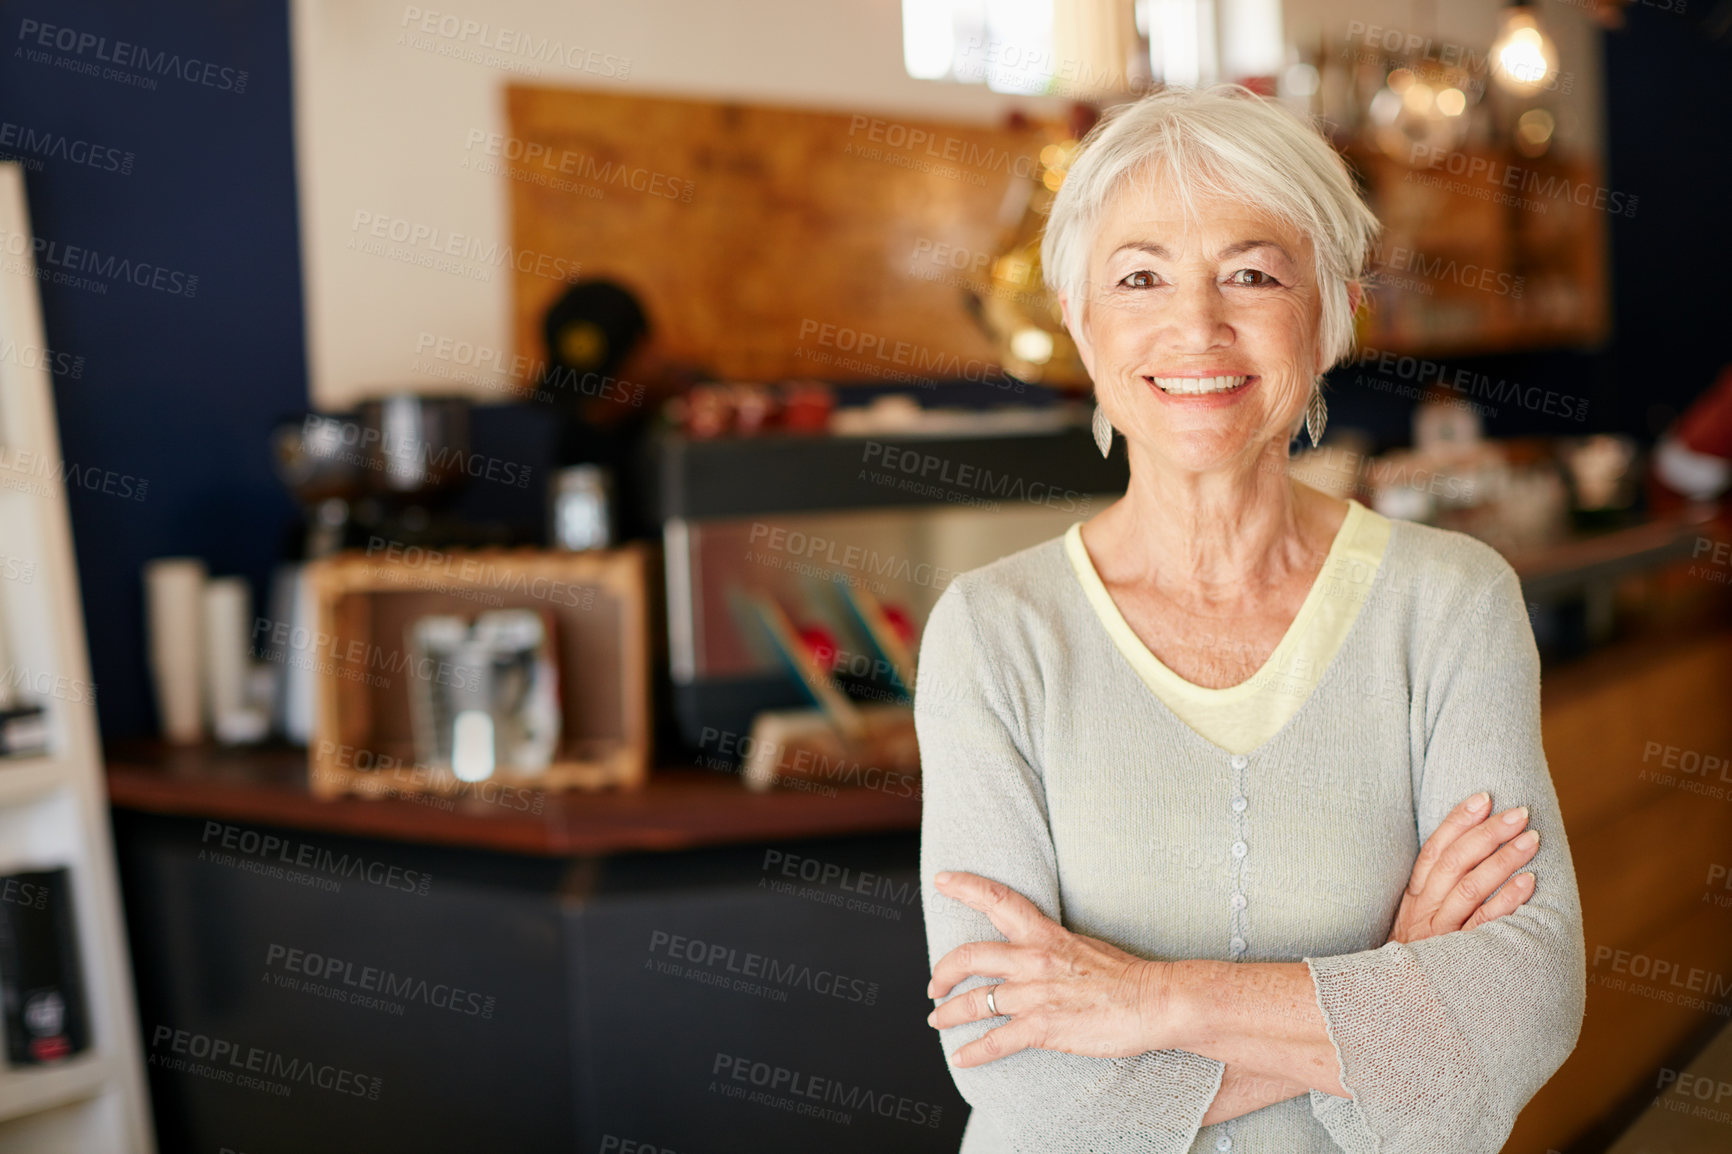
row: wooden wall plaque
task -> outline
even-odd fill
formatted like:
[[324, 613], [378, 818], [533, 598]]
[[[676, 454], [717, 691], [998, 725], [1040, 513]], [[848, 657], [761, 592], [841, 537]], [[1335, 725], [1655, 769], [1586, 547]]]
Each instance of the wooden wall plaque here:
[[580, 278], [613, 278], [636, 292], [648, 312], [658, 347], [669, 356], [704, 366], [720, 379], [765, 380], [805, 377], [839, 380], [941, 379], [998, 364], [992, 347], [965, 308], [964, 284], [986, 271], [1001, 233], [1004, 205], [1036, 172], [1041, 147], [1064, 136], [1062, 126], [1041, 122], [1001, 127], [531, 86], [507, 88], [508, 135], [490, 145], [510, 189], [516, 351], [536, 363], [546, 359], [542, 317], [564, 286], [550, 271], [576, 261]]

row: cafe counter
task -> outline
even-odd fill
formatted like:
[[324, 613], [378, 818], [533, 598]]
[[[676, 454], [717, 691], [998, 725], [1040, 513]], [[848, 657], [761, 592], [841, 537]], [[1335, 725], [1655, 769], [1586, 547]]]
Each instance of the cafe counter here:
[[[163, 1028], [188, 1030], [359, 1071], [382, 1081], [376, 1102], [299, 1088], [280, 1098], [196, 1078], [151, 1078], [165, 1149], [597, 1151], [635, 1142], [687, 1154], [736, 1149], [955, 1150], [966, 1115], [925, 1019], [928, 965], [918, 896], [918, 789], [748, 792], [731, 773], [663, 765], [640, 791], [556, 794], [482, 790], [467, 798], [314, 799], [304, 750], [228, 751], [135, 744], [110, 749], [108, 779], [146, 1042]], [[1732, 837], [1732, 591], [1683, 534], [1650, 532], [1646, 538], [1576, 544], [1577, 553], [1519, 563], [1536, 618], [1566, 643], [1543, 647], [1544, 737], [1582, 892], [1589, 968], [1589, 1013], [1575, 1054], [1523, 1114], [1506, 1150], [1539, 1154], [1613, 1133], [1650, 1098], [1656, 1069], [1683, 1064], [1732, 1009], [1725, 998], [1681, 997], [1653, 975], [1732, 975], [1732, 889], [1713, 884]], [[760, 1065], [843, 1086], [853, 1107], [807, 1103], [732, 1077]], [[1570, 588], [1585, 594], [1568, 628]]]
[[[145, 1041], [183, 1030], [380, 1079], [377, 1101], [292, 1085], [288, 1095], [239, 1091], [220, 1081], [152, 1074], [153, 1105], [165, 1149], [272, 1151], [559, 1151], [634, 1148], [690, 1152], [784, 1149], [954, 1151], [966, 1116], [925, 1018], [927, 968], [916, 871], [919, 800], [915, 789], [748, 793], [733, 774], [664, 766], [637, 792], [563, 793], [479, 790], [469, 798], [314, 799], [307, 790], [306, 751], [224, 751], [129, 744], [110, 750], [108, 779]], [[752, 1070], [786, 1069], [839, 1088], [844, 1105], [761, 1095]]]

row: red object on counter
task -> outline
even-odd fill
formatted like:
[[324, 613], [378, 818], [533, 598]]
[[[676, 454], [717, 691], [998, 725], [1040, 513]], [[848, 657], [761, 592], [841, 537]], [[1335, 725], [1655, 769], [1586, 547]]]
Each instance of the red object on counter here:
[[1659, 438], [1647, 475], [1647, 496], [1651, 510], [1660, 516], [1673, 513], [1690, 499], [1726, 502], [1728, 477], [1732, 477], [1732, 365], [1723, 368], [1713, 384], [1689, 405], [1680, 418]]
[[913, 645], [917, 630], [910, 616], [901, 606], [890, 603], [884, 603], [881, 608], [885, 619], [904, 644]]
[[789, 432], [812, 433], [826, 433], [829, 428], [830, 417], [836, 406], [835, 391], [829, 386], [817, 381], [796, 381], [786, 383], [781, 425]]
[[727, 434], [733, 426], [733, 410], [725, 385], [704, 384], [692, 388], [684, 399], [683, 427], [686, 434], [695, 439], [713, 439]]
[[1713, 385], [1694, 401], [1675, 424], [1671, 434], [1687, 448], [1695, 452], [1732, 460], [1732, 364], [1723, 369]]
[[714, 439], [727, 436], [754, 436], [777, 429], [800, 433], [828, 433], [831, 412], [836, 408], [835, 392], [829, 385], [815, 381], [791, 381], [772, 386], [748, 382], [711, 382], [694, 386], [668, 410], [671, 417], [692, 439]]
[[761, 384], [751, 383], [740, 383], [732, 386], [730, 397], [733, 407], [735, 433], [744, 436], [755, 435], [775, 426], [781, 415], [782, 402], [777, 392]]
[[825, 670], [833, 670], [839, 647], [834, 635], [822, 626], [805, 626], [800, 629], [798, 635], [801, 642]]

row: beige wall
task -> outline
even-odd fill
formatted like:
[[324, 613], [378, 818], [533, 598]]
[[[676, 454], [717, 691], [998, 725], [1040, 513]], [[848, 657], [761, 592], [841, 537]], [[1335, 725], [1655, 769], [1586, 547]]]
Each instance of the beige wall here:
[[[496, 401], [507, 379], [480, 366], [462, 369], [477, 380], [459, 383], [426, 368], [450, 366], [417, 351], [440, 341], [509, 353], [509, 267], [485, 259], [507, 241], [505, 178], [473, 167], [486, 156], [472, 143], [479, 135], [503, 131], [502, 86], [515, 80], [978, 121], [991, 120], [1018, 103], [1049, 112], [1046, 102], [1000, 96], [979, 85], [911, 80], [902, 67], [900, 0], [460, 0], [462, 7], [436, 0], [295, 0], [292, 6], [298, 180], [311, 392], [316, 407], [340, 410], [366, 395], [403, 388], [465, 392]], [[1559, 112], [1565, 142], [1601, 140], [1598, 43], [1581, 9], [1551, 0], [1541, 10], [1574, 77], [1573, 93]], [[1366, 0], [1283, 0], [1288, 40], [1325, 33], [1339, 41], [1352, 20], [1406, 29], [1410, 5]], [[1500, 0], [1437, 2], [1438, 36], [1480, 48], [1491, 41]], [[563, 61], [537, 61], [534, 46], [551, 41], [565, 49]], [[392, 231], [421, 239], [382, 251]], [[524, 48], [477, 49], [479, 37]], [[459, 35], [421, 30], [427, 18]], [[461, 37], [462, 20], [488, 25]], [[486, 51], [483, 63], [451, 54]], [[445, 268], [415, 263], [447, 259]], [[528, 40], [501, 39], [503, 29]]]
[[[469, 259], [454, 273], [357, 250], [375, 220], [439, 233], [414, 248], [426, 260], [444, 243], [471, 252], [506, 243], [507, 207], [503, 178], [464, 168], [482, 154], [465, 146], [473, 132], [503, 132], [502, 86], [518, 80], [978, 121], [992, 120], [1017, 101], [972, 85], [912, 80], [903, 72], [899, 0], [489, 0], [422, 0], [296, 0], [292, 7], [298, 177], [311, 387], [314, 406], [333, 410], [386, 388], [453, 389], [452, 381], [416, 371], [418, 343], [444, 338], [508, 350], [509, 270]], [[571, 57], [578, 69], [497, 50], [495, 63], [473, 63], [400, 42], [409, 33], [446, 51], [463, 47], [457, 39], [417, 31], [414, 10], [489, 22], [493, 38], [504, 28], [583, 49]], [[497, 400], [500, 394], [486, 386], [454, 389]], [[536, 78], [497, 65], [540, 68]]]

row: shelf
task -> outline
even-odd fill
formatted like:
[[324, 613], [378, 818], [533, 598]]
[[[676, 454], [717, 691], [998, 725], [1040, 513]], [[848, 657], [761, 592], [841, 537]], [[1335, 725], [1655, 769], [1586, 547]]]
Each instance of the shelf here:
[[1126, 488], [1128, 474], [1123, 453], [1102, 459], [1085, 427], [1057, 431], [978, 436], [892, 433], [870, 436], [804, 436], [787, 434], [695, 440], [669, 432], [658, 437], [654, 449], [659, 488], [658, 519], [749, 519], [781, 514], [873, 510], [889, 507], [953, 507], [965, 501], [1016, 506], [1024, 502], [1039, 503], [1060, 494], [1119, 494]]
[[70, 771], [64, 760], [51, 756], [17, 758], [0, 758], [0, 806], [31, 802], [59, 788], [70, 786], [69, 775]]
[[119, 1071], [111, 1057], [99, 1051], [92, 1051], [70, 1061], [50, 1067], [32, 1068], [0, 1065], [0, 1123], [103, 1093]]
[[[1423, 357], [1449, 357], [1557, 347], [1592, 347], [1605, 343], [1610, 332], [1607, 257], [1608, 215], [1564, 197], [1552, 197], [1535, 213], [1479, 197], [1487, 189], [1447, 178], [1436, 187], [1426, 183], [1431, 175], [1356, 142], [1346, 142], [1343, 153], [1367, 184], [1369, 201], [1385, 227], [1375, 255], [1374, 307], [1360, 332], [1362, 345]], [[1557, 155], [1531, 160], [1497, 149], [1470, 147], [1457, 154], [1497, 166], [1508, 165], [1545, 174], [1548, 188], [1561, 179], [1566, 187], [1593, 187], [1604, 183], [1600, 162], [1594, 157]], [[1557, 284], [1573, 290], [1566, 299], [1554, 295]]]
[[18, 450], [11, 446], [0, 447], [0, 495], [20, 491], [39, 498], [49, 495], [53, 487], [61, 483], [57, 468], [44, 474], [39, 462], [20, 463], [17, 458]]
[[[0, 541], [7, 555], [34, 568], [29, 578], [0, 581], [0, 632], [5, 638], [3, 663], [14, 685], [27, 684], [48, 709], [49, 754], [0, 761], [0, 868], [68, 867], [72, 877], [77, 956], [90, 1033], [101, 1048], [48, 1067], [10, 1067], [0, 1058], [0, 1150], [101, 1151], [105, 1154], [152, 1154], [155, 1148], [145, 1094], [146, 1079], [109, 830], [103, 815], [95, 704], [90, 688], [86, 642], [67, 509], [67, 480], [78, 467], [60, 456], [51, 374], [44, 358], [22, 358], [0, 366]], [[34, 260], [27, 250], [0, 281], [0, 331], [22, 346], [46, 346]], [[13, 161], [0, 163], [0, 235], [32, 236], [23, 169]]]

